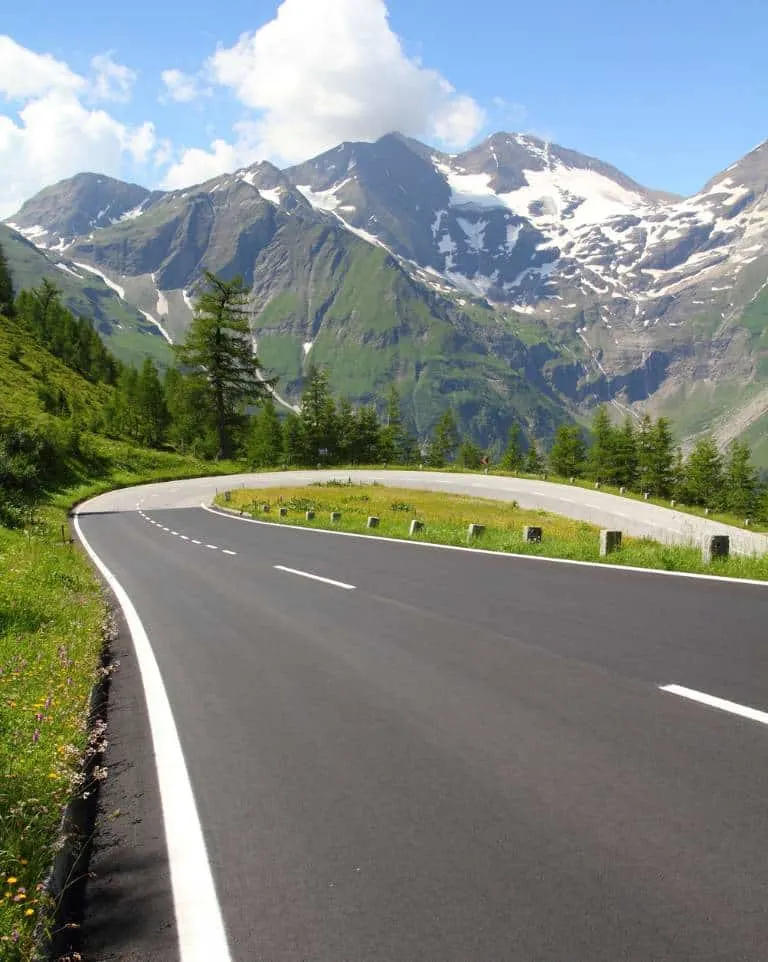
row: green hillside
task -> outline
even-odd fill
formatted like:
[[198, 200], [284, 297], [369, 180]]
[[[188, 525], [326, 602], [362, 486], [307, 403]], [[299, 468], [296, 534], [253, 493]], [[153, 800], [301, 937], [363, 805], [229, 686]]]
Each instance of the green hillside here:
[[[17, 232], [0, 223], [0, 246], [4, 250], [16, 289], [29, 289], [38, 285], [43, 278], [47, 278], [61, 290], [63, 303], [75, 314], [91, 318], [108, 347], [119, 359], [129, 363], [139, 364], [148, 355], [164, 367], [171, 363], [171, 352], [169, 346], [157, 329], [132, 307], [120, 299], [99, 277], [77, 269], [62, 257], [58, 259], [41, 251]], [[57, 263], [64, 264], [69, 270], [56, 267]]]

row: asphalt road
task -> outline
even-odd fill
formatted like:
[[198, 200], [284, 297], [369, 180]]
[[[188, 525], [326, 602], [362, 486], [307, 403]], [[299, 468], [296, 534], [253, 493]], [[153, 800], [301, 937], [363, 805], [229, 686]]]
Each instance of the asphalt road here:
[[[317, 481], [338, 478], [396, 486], [428, 489], [502, 500], [516, 500], [522, 507], [543, 509], [600, 526], [620, 530], [630, 535], [679, 544], [700, 543], [706, 535], [729, 534], [733, 553], [751, 554], [768, 552], [768, 536], [647, 503], [613, 495], [601, 491], [529, 479], [422, 471], [376, 470], [326, 470], [249, 474], [175, 482], [145, 486], [143, 497], [155, 508], [196, 507], [202, 502], [209, 503], [217, 491], [232, 487], [264, 488], [287, 484], [306, 485]], [[113, 510], [133, 510], [136, 498], [132, 492], [118, 491], [99, 498], [99, 503]]]
[[[233, 961], [537, 960], [544, 962], [765, 960], [768, 943], [768, 807], [768, 716], [745, 718], [659, 689], [672, 683], [756, 709], [768, 709], [768, 588], [497, 557], [253, 524], [193, 508], [163, 508], [163, 499], [195, 503], [201, 485], [193, 481], [159, 492], [148, 489], [95, 499], [81, 514], [81, 531], [131, 596], [151, 641], [181, 740]], [[123, 637], [110, 721], [110, 759], [85, 932], [88, 959], [179, 960], [161, 803], [134, 649]]]

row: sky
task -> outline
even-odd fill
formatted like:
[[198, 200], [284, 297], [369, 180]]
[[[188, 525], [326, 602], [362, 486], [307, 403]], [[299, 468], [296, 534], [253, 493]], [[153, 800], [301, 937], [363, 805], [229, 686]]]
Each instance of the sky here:
[[282, 166], [309, 158], [345, 140], [373, 140], [394, 129], [455, 153], [497, 130], [529, 132], [609, 162], [645, 186], [689, 195], [768, 136], [768, 2], [759, 0], [548, 0], [536, 3], [499, 0], [232, 0], [217, 5], [199, 0], [137, 0], [116, 4], [83, 0], [70, 4], [28, 0], [4, 6], [0, 27], [0, 217], [8, 216], [42, 187], [87, 169], [154, 187], [179, 188], [266, 158]]

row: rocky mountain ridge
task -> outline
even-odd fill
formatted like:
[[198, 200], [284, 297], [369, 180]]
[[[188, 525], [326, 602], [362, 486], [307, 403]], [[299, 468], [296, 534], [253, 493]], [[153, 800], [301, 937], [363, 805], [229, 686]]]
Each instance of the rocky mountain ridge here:
[[[283, 172], [269, 163], [257, 164], [183, 191], [154, 192], [102, 178], [88, 191], [88, 174], [48, 189], [25, 204], [9, 223], [37, 244], [100, 271], [124, 288], [125, 298], [177, 336], [189, 320], [190, 293], [204, 268], [242, 273], [252, 285], [262, 312], [255, 334], [264, 345], [276, 335], [296, 342], [277, 351], [284, 377], [290, 367], [293, 388], [325, 321], [349, 326], [353, 314], [366, 326], [382, 305], [369, 302], [348, 259], [378, 265], [423, 304], [444, 304], [446, 311], [480, 322], [485, 333], [496, 325], [531, 341], [530, 323], [549, 354], [538, 371], [551, 395], [586, 412], [596, 401], [678, 415], [685, 435], [727, 421], [753, 428], [765, 414], [758, 399], [768, 378], [768, 141], [712, 179], [697, 195], [683, 199], [646, 189], [606, 163], [527, 135], [498, 133], [466, 153], [453, 157], [394, 133], [375, 143], [348, 143]], [[335, 293], [329, 302], [312, 280], [317, 267]], [[341, 317], [328, 310], [343, 287], [349, 310]], [[387, 284], [390, 312], [399, 306]], [[399, 345], [413, 336], [400, 330]]]

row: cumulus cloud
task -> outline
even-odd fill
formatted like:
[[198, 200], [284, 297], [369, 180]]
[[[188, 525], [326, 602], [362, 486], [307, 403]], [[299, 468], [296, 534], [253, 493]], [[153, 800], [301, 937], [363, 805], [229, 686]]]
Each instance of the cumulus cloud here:
[[198, 78], [176, 69], [167, 69], [160, 74], [165, 90], [160, 100], [181, 103], [187, 103], [195, 100], [204, 92], [201, 88]]
[[92, 85], [92, 94], [96, 99], [126, 103], [130, 100], [133, 85], [136, 79], [136, 73], [128, 67], [117, 63], [113, 61], [110, 54], [102, 54], [94, 57], [90, 63], [95, 73], [95, 78]]
[[39, 54], [21, 46], [8, 36], [0, 34], [0, 91], [7, 100], [22, 100], [43, 95], [52, 90], [78, 90], [85, 87], [85, 80], [76, 74], [65, 64], [57, 60], [48, 54]]
[[84, 170], [94, 170], [120, 177], [126, 162], [144, 163], [150, 156], [156, 144], [155, 128], [150, 122], [135, 126], [124, 125], [103, 109], [93, 109], [84, 102], [99, 90], [98, 79], [99, 63], [106, 78], [102, 94], [125, 96], [129, 79], [119, 66], [117, 73], [96, 57], [97, 82], [93, 85], [77, 75], [65, 64], [46, 54], [37, 54], [22, 47], [7, 37], [0, 37], [0, 93], [8, 100], [18, 101], [13, 114], [0, 114], [0, 217], [9, 216], [30, 196], [45, 186]]
[[213, 141], [208, 149], [190, 148], [183, 151], [178, 161], [170, 166], [166, 173], [161, 186], [166, 189], [177, 189], [206, 181], [223, 173], [232, 171], [252, 163], [258, 153], [258, 148], [254, 141], [253, 125], [248, 122], [242, 122], [234, 126], [235, 143], [230, 143], [220, 138]]
[[230, 169], [233, 155], [243, 164], [265, 156], [277, 162], [297, 162], [346, 140], [374, 140], [392, 131], [435, 139], [448, 148], [460, 148], [476, 136], [485, 123], [485, 112], [471, 97], [459, 95], [443, 76], [406, 55], [397, 35], [390, 28], [385, 0], [283, 0], [274, 19], [253, 33], [244, 33], [232, 47], [219, 47], [205, 67], [212, 82], [230, 89], [240, 103], [254, 112], [246, 142], [242, 137], [231, 144], [218, 140], [209, 151], [186, 151], [170, 176], [174, 184], [204, 167], [209, 176]]

